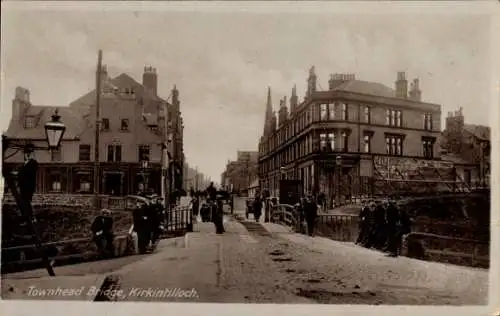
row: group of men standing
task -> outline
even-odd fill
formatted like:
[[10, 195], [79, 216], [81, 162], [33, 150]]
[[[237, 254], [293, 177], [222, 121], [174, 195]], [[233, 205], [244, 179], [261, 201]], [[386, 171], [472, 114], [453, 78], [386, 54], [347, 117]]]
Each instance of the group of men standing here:
[[402, 244], [402, 237], [410, 232], [411, 221], [404, 208], [398, 207], [394, 201], [370, 201], [363, 206], [359, 215], [360, 231], [356, 243], [368, 248], [374, 248], [383, 251], [388, 252], [389, 256], [397, 257], [400, 252]]
[[146, 201], [145, 203], [138, 203], [136, 208], [133, 213], [134, 231], [137, 233], [139, 253], [145, 253], [150, 245], [154, 247], [159, 239], [162, 231], [162, 227], [166, 218], [161, 197], [154, 195], [145, 197]]
[[318, 215], [318, 205], [316, 201], [312, 195], [308, 195], [300, 199], [299, 203], [296, 204], [296, 208], [298, 212], [301, 223], [305, 222], [307, 230], [306, 232], [309, 236], [313, 236], [316, 222]]
[[205, 191], [205, 195], [206, 203], [203, 203], [200, 209], [200, 201], [201, 195], [196, 193], [191, 189], [191, 204], [192, 214], [194, 218], [197, 218], [199, 212], [201, 212], [202, 222], [210, 221], [214, 223], [216, 230], [216, 234], [223, 234], [225, 230], [223, 223], [223, 195], [217, 190], [212, 181]]

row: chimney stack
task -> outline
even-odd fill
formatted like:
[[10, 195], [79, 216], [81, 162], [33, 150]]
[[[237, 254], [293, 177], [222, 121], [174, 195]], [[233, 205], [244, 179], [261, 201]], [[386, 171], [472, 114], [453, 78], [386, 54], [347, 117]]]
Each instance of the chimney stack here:
[[398, 72], [397, 75], [397, 80], [395, 83], [396, 97], [399, 98], [407, 99], [408, 97], [408, 81], [406, 80], [406, 76], [405, 72]]
[[146, 66], [145, 68], [144, 66], [143, 81], [143, 85], [146, 90], [154, 96], [157, 96], [157, 77], [156, 68], [154, 68], [150, 66]]
[[337, 73], [330, 75], [329, 86], [329, 90], [334, 90], [336, 87], [345, 82], [348, 81], [356, 80], [355, 78], [355, 74]]
[[420, 102], [421, 100], [421, 91], [419, 88], [419, 79], [415, 78], [411, 84], [410, 86], [411, 86], [409, 94], [410, 99], [414, 101]]

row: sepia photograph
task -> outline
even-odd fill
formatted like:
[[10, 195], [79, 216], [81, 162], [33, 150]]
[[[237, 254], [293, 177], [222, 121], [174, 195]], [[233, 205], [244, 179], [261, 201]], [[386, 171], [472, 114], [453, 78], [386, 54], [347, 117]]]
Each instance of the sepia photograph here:
[[191, 304], [202, 314], [201, 303], [216, 303], [215, 307], [237, 303], [247, 310], [266, 304], [287, 304], [315, 314], [315, 306], [421, 307], [472, 306], [492, 316], [496, 302], [493, 283], [498, 283], [497, 238], [494, 242], [491, 188], [495, 186], [492, 144], [497, 122], [493, 104], [494, 68], [493, 13], [484, 6], [367, 5], [299, 2], [292, 3], [88, 2], [3, 1], [2, 5], [1, 104], [0, 124], [2, 135], [1, 281], [2, 308], [21, 300], [42, 303], [52, 302], [134, 302], [125, 309], [159, 303], [155, 314], [175, 303]]

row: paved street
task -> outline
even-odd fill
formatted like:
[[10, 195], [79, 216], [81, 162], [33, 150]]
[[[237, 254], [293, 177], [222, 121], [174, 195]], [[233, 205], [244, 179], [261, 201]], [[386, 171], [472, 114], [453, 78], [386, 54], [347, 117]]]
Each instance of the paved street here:
[[244, 220], [244, 210], [238, 201], [234, 217], [225, 216], [226, 234], [217, 236], [212, 223], [196, 223], [194, 232], [180, 238], [162, 240], [155, 253], [106, 261], [56, 268], [57, 277], [50, 281], [42, 270], [3, 276], [3, 298], [26, 298], [26, 288], [33, 284], [47, 284], [53, 287], [66, 284], [76, 284], [75, 278], [81, 278], [81, 286], [93, 285], [111, 274], [119, 277], [121, 291], [117, 295], [117, 300], [130, 301], [182, 301], [248, 303], [320, 303], [343, 304], [444, 304], [455, 305], [486, 303], [488, 271], [484, 270], [454, 266], [405, 258], [389, 258], [378, 252], [358, 247], [350, 243], [342, 243], [319, 237], [310, 237], [289, 232], [284, 226], [267, 223], [256, 223], [251, 216], [249, 220]]
[[[184, 247], [170, 247], [115, 272], [121, 277], [123, 295], [120, 299], [132, 301], [179, 301], [285, 303], [396, 304], [481, 304], [487, 300], [487, 271], [483, 270], [419, 261], [407, 258], [389, 258], [378, 252], [361, 248], [349, 243], [341, 243], [318, 237], [313, 238], [288, 232], [284, 227], [272, 224], [255, 224], [252, 220], [240, 222], [231, 218], [226, 218], [226, 233], [221, 236], [215, 235], [213, 225], [209, 223], [196, 224], [196, 231], [187, 235]], [[177, 294], [171, 294], [173, 289], [186, 292], [189, 297], [179, 298]], [[235, 213], [241, 218], [245, 211], [239, 207]], [[159, 290], [170, 289], [170, 294]]]

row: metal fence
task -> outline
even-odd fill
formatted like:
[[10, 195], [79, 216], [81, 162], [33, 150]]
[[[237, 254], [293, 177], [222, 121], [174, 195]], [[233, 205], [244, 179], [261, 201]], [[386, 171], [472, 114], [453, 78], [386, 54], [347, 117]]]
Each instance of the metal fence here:
[[301, 225], [300, 218], [298, 212], [294, 206], [286, 204], [279, 204], [270, 208], [270, 221], [274, 223], [286, 226], [291, 228], [297, 232], [300, 230], [300, 223]]

